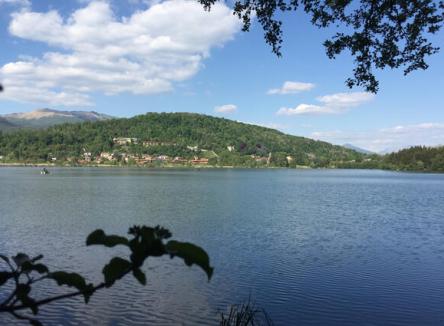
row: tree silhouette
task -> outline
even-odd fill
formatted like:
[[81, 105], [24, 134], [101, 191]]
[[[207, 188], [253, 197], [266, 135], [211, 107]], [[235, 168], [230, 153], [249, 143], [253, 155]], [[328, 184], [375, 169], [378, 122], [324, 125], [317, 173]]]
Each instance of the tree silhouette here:
[[[22, 314], [21, 311], [28, 311], [35, 315], [39, 314], [39, 307], [57, 301], [79, 296], [83, 296], [85, 303], [89, 302], [91, 296], [96, 292], [102, 289], [109, 288], [117, 281], [129, 274], [133, 275], [141, 285], [146, 285], [146, 277], [141, 268], [148, 257], [160, 257], [166, 255], [180, 258], [189, 266], [195, 264], [202, 269], [210, 280], [213, 273], [213, 269], [210, 264], [208, 255], [203, 249], [191, 243], [168, 240], [172, 236], [169, 230], [160, 227], [134, 226], [127, 231], [131, 238], [115, 235], [107, 235], [100, 229], [93, 232], [86, 238], [86, 245], [101, 245], [107, 247], [124, 246], [128, 248], [130, 253], [128, 258], [114, 257], [103, 268], [104, 281], [98, 284], [87, 283], [84, 277], [76, 273], [63, 271], [50, 271], [47, 266], [40, 262], [43, 257], [42, 255], [32, 258], [23, 253], [19, 253], [11, 259], [4, 255], [0, 255], [0, 262], [4, 262], [0, 267], [0, 289], [12, 282], [11, 292], [0, 303], [0, 313], [8, 313], [18, 319], [28, 321], [32, 325], [43, 325], [38, 319]], [[52, 281], [59, 286], [67, 286], [75, 289], [75, 291], [60, 295], [39, 299], [35, 299], [32, 295], [32, 286], [43, 281]], [[2, 265], [7, 269], [1, 269]]]
[[[338, 31], [333, 37], [324, 42], [327, 56], [332, 59], [348, 49], [355, 61], [355, 67], [353, 71], [353, 77], [346, 79], [347, 87], [362, 86], [367, 90], [374, 93], [378, 92], [379, 84], [373, 72], [374, 69], [395, 68], [404, 67], [404, 75], [418, 69], [427, 69], [426, 57], [438, 52], [439, 48], [432, 45], [427, 37], [438, 32], [442, 26], [444, 18], [444, 2], [433, 0], [361, 0], [357, 1], [347, 0], [237, 0], [234, 5], [234, 13], [242, 22], [244, 31], [249, 31], [252, 19], [256, 17], [264, 32], [265, 42], [269, 44], [276, 55], [281, 56], [281, 45], [283, 41], [282, 21], [276, 18], [280, 13], [294, 11], [301, 9], [309, 16], [313, 25], [319, 28], [336, 27]], [[206, 10], [210, 10], [212, 5], [219, 0], [198, 0]]]

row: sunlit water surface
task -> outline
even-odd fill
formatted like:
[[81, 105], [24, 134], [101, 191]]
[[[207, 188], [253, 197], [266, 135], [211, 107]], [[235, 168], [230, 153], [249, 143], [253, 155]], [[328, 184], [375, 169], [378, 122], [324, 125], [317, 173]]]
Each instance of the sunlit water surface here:
[[[250, 297], [266, 310], [277, 325], [444, 325], [444, 175], [345, 170], [173, 170], [71, 168], [51, 169], [51, 175], [41, 176], [38, 168], [0, 168], [0, 252], [11, 256], [20, 250], [35, 255], [42, 253], [53, 270], [62, 269], [80, 272], [96, 283], [102, 281], [101, 268], [114, 255], [125, 251], [85, 246], [85, 237], [92, 229], [103, 228], [106, 232], [124, 234], [132, 224], [162, 225], [169, 228], [176, 239], [193, 242], [202, 246], [208, 251], [215, 269], [214, 278], [208, 283], [203, 272], [195, 267], [189, 268], [176, 259], [151, 259], [144, 267], [149, 281], [145, 288], [129, 277], [111, 289], [97, 293], [87, 306], [78, 298], [42, 308], [41, 319], [48, 325], [180, 325], [217, 324], [219, 312], [225, 311], [228, 305], [245, 301]], [[40, 287], [35, 296], [52, 293], [54, 284], [47, 282]], [[0, 315], [0, 324], [12, 324], [16, 322]]]

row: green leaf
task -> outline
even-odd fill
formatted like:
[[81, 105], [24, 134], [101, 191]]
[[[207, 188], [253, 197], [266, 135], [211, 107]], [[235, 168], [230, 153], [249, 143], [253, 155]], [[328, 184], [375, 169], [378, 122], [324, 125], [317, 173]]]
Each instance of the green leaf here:
[[83, 293], [84, 299], [86, 304], [88, 303], [90, 298], [94, 292], [95, 290], [93, 284], [88, 284], [86, 288]]
[[34, 264], [29, 261], [25, 262], [24, 262], [22, 266], [22, 270], [25, 272], [28, 272], [35, 271], [41, 274], [48, 273], [49, 270], [48, 269], [46, 265], [42, 264]]
[[13, 260], [17, 266], [18, 267], [20, 267], [23, 263], [28, 262], [31, 260], [29, 256], [23, 253], [19, 253], [15, 256], [11, 258], [13, 258]]
[[70, 287], [74, 287], [80, 291], [81, 291], [85, 290], [87, 286], [86, 283], [85, 279], [80, 275], [76, 273], [70, 273], [62, 271], [57, 271], [49, 274], [50, 278], [56, 281], [59, 286], [66, 285]]
[[202, 268], [207, 274], [209, 280], [211, 279], [214, 269], [210, 266], [209, 257], [208, 255], [202, 248], [191, 243], [181, 242], [176, 241], [172, 240], [166, 244], [166, 249], [172, 259], [175, 255], [183, 259], [186, 265], [190, 266], [195, 264]]
[[146, 285], [146, 276], [139, 268], [133, 270], [133, 276], [138, 280], [140, 284], [145, 285]]
[[70, 273], [62, 271], [56, 271], [58, 272], [53, 272], [49, 274], [49, 278], [51, 278], [56, 281], [59, 286], [65, 285], [71, 287], [73, 287], [82, 292], [86, 303], [88, 303], [90, 296], [94, 293], [93, 284], [87, 284], [84, 278], [80, 275], [76, 273]]
[[12, 279], [13, 274], [9, 272], [2, 272], [4, 271], [0, 272], [0, 286], [1, 286], [7, 282], [11, 277]]
[[138, 267], [142, 265], [147, 256], [146, 252], [145, 254], [144, 246], [135, 239], [132, 239], [129, 244], [131, 252], [132, 252], [130, 256], [131, 261], [135, 267]]
[[30, 308], [35, 316], [38, 312], [38, 306], [34, 303], [36, 303], [34, 299], [30, 298], [29, 295], [31, 288], [29, 285], [25, 284], [18, 284], [16, 288], [16, 297], [21, 301], [23, 305], [29, 308]]
[[41, 274], [49, 272], [49, 271], [46, 265], [42, 264], [34, 264], [33, 266], [33, 270], [34, 270], [39, 273]]
[[128, 272], [132, 265], [131, 262], [128, 261], [119, 257], [115, 257], [111, 259], [111, 260], [103, 269], [103, 271], [102, 271], [104, 275], [105, 281], [107, 287], [110, 287], [114, 282], [122, 277]]
[[115, 235], [106, 235], [103, 230], [99, 229], [98, 229], [89, 234], [87, 238], [86, 243], [87, 246], [94, 245], [103, 245], [107, 247], [113, 247], [117, 245], [124, 245], [128, 246], [128, 240], [127, 238]]

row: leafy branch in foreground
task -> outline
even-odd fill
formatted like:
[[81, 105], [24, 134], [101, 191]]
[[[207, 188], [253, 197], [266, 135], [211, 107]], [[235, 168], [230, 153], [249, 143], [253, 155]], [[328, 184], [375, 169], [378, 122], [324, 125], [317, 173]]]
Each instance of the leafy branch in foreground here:
[[[165, 255], [182, 258], [186, 265], [190, 266], [194, 264], [202, 268], [210, 281], [213, 271], [209, 261], [209, 257], [203, 249], [191, 243], [172, 240], [165, 241], [171, 237], [169, 230], [160, 227], [134, 226], [129, 229], [130, 238], [116, 235], [108, 235], [102, 230], [96, 230], [89, 235], [86, 240], [86, 246], [101, 245], [107, 247], [114, 247], [119, 245], [129, 247], [130, 253], [128, 258], [114, 257], [103, 268], [104, 281], [98, 284], [87, 283], [84, 277], [79, 274], [65, 271], [50, 271], [48, 267], [42, 263], [42, 255], [32, 258], [22, 252], [11, 258], [0, 254], [0, 260], [6, 266], [6, 270], [0, 269], [0, 288], [12, 283], [11, 292], [0, 303], [0, 313], [8, 313], [18, 319], [29, 321], [31, 325], [43, 325], [38, 319], [22, 314], [21, 311], [30, 312], [34, 315], [38, 314], [40, 306], [48, 304], [52, 302], [79, 296], [83, 296], [85, 303], [89, 302], [91, 296], [98, 290], [111, 287], [115, 282], [129, 274], [133, 275], [141, 285], [146, 285], [146, 275], [141, 269], [147, 257], [160, 257]], [[52, 297], [37, 299], [32, 296], [32, 286], [46, 280], [55, 281], [58, 286], [67, 286], [75, 289], [74, 291]]]

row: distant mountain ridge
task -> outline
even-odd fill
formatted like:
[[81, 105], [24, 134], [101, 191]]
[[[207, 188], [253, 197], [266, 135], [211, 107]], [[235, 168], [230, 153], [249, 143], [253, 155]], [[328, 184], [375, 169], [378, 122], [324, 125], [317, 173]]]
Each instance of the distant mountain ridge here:
[[103, 121], [113, 119], [114, 117], [92, 111], [62, 111], [45, 108], [43, 109], [39, 109], [31, 112], [15, 113], [0, 115], [0, 130], [8, 130], [22, 128], [32, 128], [37, 129], [46, 128], [55, 125], [65, 123], [76, 123], [90, 121]]
[[368, 150], [363, 148], [361, 148], [352, 144], [348, 143], [344, 144], [342, 146], [349, 149], [354, 150], [360, 153], [365, 154], [374, 154], [374, 152]]

